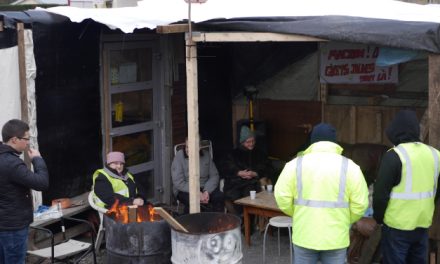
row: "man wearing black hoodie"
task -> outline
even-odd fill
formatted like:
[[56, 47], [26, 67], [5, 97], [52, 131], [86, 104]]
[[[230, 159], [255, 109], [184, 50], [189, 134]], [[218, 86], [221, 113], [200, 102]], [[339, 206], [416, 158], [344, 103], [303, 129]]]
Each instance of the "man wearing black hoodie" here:
[[383, 258], [383, 263], [401, 264], [408, 263], [427, 263], [428, 247], [428, 229], [432, 223], [435, 201], [438, 197], [437, 184], [439, 173], [439, 158], [440, 154], [438, 150], [419, 141], [420, 128], [416, 113], [410, 110], [403, 110], [398, 112], [386, 130], [387, 137], [395, 147], [385, 153], [382, 159], [377, 179], [374, 186], [373, 201], [374, 217], [378, 224], [382, 224], [382, 235], [381, 246]]
[[[24, 264], [27, 247], [28, 228], [33, 219], [33, 209], [30, 188], [40, 191], [47, 189], [49, 185], [49, 177], [47, 167], [38, 150], [29, 148], [29, 126], [25, 122], [16, 119], [12, 119], [5, 124], [2, 129], [2, 135], [4, 143], [0, 142], [0, 263], [5, 264]], [[34, 172], [30, 171], [19, 155], [26, 150], [33, 164]]]

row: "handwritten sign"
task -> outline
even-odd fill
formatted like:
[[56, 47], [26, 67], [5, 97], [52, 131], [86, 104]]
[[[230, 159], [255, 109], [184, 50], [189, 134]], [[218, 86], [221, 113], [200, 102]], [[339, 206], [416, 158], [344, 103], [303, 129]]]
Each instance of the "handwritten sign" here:
[[380, 52], [380, 47], [374, 46], [356, 44], [331, 42], [322, 46], [321, 50], [320, 73], [320, 79], [321, 83], [350, 83], [354, 84], [383, 83], [398, 83], [398, 69], [397, 65], [382, 67], [376, 66], [376, 60]]

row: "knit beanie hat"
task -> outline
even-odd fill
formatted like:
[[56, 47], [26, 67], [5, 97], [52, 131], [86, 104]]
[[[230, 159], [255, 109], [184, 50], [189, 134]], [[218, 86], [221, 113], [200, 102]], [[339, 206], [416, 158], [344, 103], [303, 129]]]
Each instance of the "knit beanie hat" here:
[[327, 141], [336, 142], [336, 131], [334, 127], [326, 123], [320, 123], [314, 127], [311, 133], [310, 143], [312, 144], [317, 142], [320, 141]]
[[125, 163], [125, 158], [123, 153], [115, 151], [116, 152], [109, 152], [107, 155], [106, 163], [109, 164], [113, 162], [120, 162]]
[[242, 126], [241, 129], [240, 134], [240, 138], [239, 142], [242, 143], [246, 141], [248, 139], [252, 137], [255, 137], [255, 133], [249, 129], [250, 128], [246, 126]]

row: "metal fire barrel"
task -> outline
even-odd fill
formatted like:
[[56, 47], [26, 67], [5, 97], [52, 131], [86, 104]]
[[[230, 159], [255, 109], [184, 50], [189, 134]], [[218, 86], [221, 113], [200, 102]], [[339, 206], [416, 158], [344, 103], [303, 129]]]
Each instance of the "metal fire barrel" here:
[[170, 228], [167, 222], [163, 220], [159, 220], [152, 222], [136, 222], [126, 224], [116, 221], [111, 217], [104, 215], [105, 232], [106, 242], [106, 264], [144, 264], [148, 263], [157, 264], [166, 264], [170, 263], [171, 251], [171, 241]]
[[172, 252], [171, 262], [175, 264], [206, 264], [210, 263], [223, 264], [229, 264], [242, 263], [242, 253], [241, 232], [240, 228], [241, 220], [237, 216], [230, 214], [208, 212], [204, 213], [191, 214], [178, 217], [176, 220], [186, 228], [189, 232], [187, 233], [171, 228]]

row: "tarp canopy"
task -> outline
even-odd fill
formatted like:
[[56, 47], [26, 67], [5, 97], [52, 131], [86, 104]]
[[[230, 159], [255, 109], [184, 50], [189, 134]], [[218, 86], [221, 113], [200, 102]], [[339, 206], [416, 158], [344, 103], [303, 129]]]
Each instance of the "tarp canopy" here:
[[[390, 0], [337, 0], [333, 1], [321, 0], [302, 1], [298, 0], [208, 0], [205, 4], [191, 4], [191, 21], [196, 22], [198, 27], [207, 31], [219, 30], [224, 31], [270, 32], [308, 35], [333, 40], [380, 45], [405, 49], [422, 50], [440, 54], [440, 5], [422, 5]], [[58, 7], [48, 8], [47, 11], [65, 16], [74, 22], [80, 22], [89, 18], [106, 25], [112, 29], [118, 28], [128, 34], [139, 28], [146, 28], [153, 29], [160, 25], [167, 25], [188, 19], [188, 4], [183, 0], [145, 0], [139, 1], [137, 7], [116, 8], [108, 9], [83, 9], [71, 7]]]

